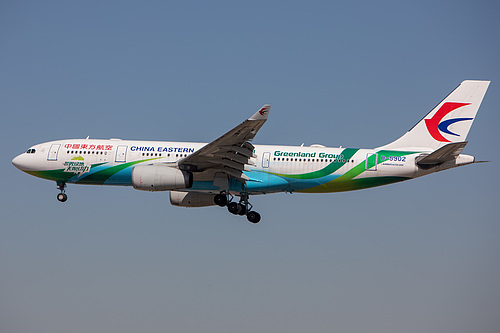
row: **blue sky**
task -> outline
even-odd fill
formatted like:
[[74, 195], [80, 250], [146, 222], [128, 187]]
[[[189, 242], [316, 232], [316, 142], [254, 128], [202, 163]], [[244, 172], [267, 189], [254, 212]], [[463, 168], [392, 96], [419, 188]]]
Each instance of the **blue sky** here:
[[[349, 2], [313, 1], [192, 1], [188, 3], [164, 1], [4, 1], [0, 6], [0, 92], [3, 192], [0, 208], [0, 330], [7, 332], [190, 332], [368, 332], [498, 332], [500, 307], [500, 221], [498, 172], [500, 52], [500, 6], [492, 1], [357, 1]], [[371, 148], [382, 145], [399, 137], [464, 79], [481, 79], [493, 81], [468, 137], [465, 153], [493, 162], [460, 168], [395, 185], [354, 192], [321, 195], [279, 194], [251, 198], [264, 220], [255, 226], [218, 208], [183, 209], [170, 206], [167, 193], [147, 193], [119, 187], [68, 186], [69, 202], [60, 205], [54, 183], [25, 175], [11, 165], [10, 160], [33, 144], [63, 138], [110, 138], [192, 141], [210, 141], [254, 113], [263, 103], [273, 104], [269, 120], [253, 142], [261, 144], [313, 145]]]

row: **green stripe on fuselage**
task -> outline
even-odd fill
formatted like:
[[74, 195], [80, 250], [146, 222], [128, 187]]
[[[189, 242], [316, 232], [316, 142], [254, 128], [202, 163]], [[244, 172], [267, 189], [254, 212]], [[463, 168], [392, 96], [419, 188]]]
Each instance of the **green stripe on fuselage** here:
[[296, 179], [315, 179], [324, 177], [333, 173], [345, 165], [347, 160], [350, 160], [359, 149], [346, 148], [342, 152], [343, 157], [342, 161], [336, 159], [333, 163], [328, 164], [325, 168], [312, 172], [303, 174], [282, 174], [268, 172], [271, 174], [276, 175], [282, 177]]
[[[151, 159], [147, 159], [125, 163], [109, 167], [105, 167], [101, 170], [89, 174], [80, 179], [75, 181], [74, 183], [79, 184], [89, 184], [102, 185], [111, 177], [117, 173], [129, 167], [140, 163], [158, 159], [160, 158], [153, 158]], [[74, 178], [76, 174], [73, 172], [65, 172], [65, 169], [57, 169], [55, 170], [31, 171], [24, 171], [27, 173], [34, 176], [41, 178], [58, 182], [62, 182], [67, 183], [70, 179]], [[107, 162], [102, 163], [98, 163], [91, 166], [91, 170], [97, 167], [107, 164]]]
[[412, 179], [408, 177], [395, 177], [385, 176], [383, 177], [375, 177], [356, 179], [352, 179], [348, 180], [340, 181], [335, 180], [315, 187], [303, 190], [299, 190], [295, 192], [308, 193], [324, 193], [339, 192], [350, 191], [373, 187], [385, 185], [406, 180]]
[[77, 184], [91, 184], [102, 185], [115, 174], [127, 168], [143, 162], [154, 160], [160, 158], [152, 158], [154, 159], [149, 159], [130, 162], [117, 165], [106, 168], [103, 169], [88, 175], [80, 179], [75, 182]]
[[[318, 193], [335, 192], [356, 190], [364, 188], [379, 186], [410, 179], [410, 177], [389, 176], [377, 177], [370, 177], [355, 179], [354, 178], [360, 175], [364, 172], [377, 172], [375, 171], [367, 171], [366, 169], [367, 165], [374, 166], [384, 162], [381, 158], [378, 158], [375, 163], [375, 155], [372, 155], [337, 178], [327, 183], [307, 189], [298, 191], [296, 192], [311, 193]], [[400, 157], [416, 153], [417, 152], [397, 151], [389, 151], [383, 150], [375, 153], [379, 156], [391, 156]]]
[[[72, 172], [65, 172], [65, 169], [57, 169], [55, 170], [32, 171], [24, 171], [27, 173], [34, 176], [41, 178], [58, 182], [67, 182], [76, 175]], [[102, 165], [106, 163], [98, 163], [91, 166], [91, 169]]]

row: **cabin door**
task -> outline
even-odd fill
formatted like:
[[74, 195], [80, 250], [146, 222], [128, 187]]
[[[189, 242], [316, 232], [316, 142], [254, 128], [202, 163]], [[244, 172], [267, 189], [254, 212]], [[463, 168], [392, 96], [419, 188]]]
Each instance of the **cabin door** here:
[[366, 170], [369, 171], [376, 171], [377, 169], [377, 154], [375, 153], [368, 153], [366, 157]]
[[47, 159], [49, 161], [57, 161], [58, 157], [58, 152], [60, 148], [61, 145], [59, 144], [52, 144], [49, 151]]
[[270, 152], [265, 152], [264, 154], [263, 152], [262, 163], [262, 167], [265, 168], [269, 168], [270, 160]]
[[115, 162], [126, 162], [126, 155], [128, 146], [125, 146], [121, 145], [123, 146], [118, 146], [117, 149], [116, 153]]

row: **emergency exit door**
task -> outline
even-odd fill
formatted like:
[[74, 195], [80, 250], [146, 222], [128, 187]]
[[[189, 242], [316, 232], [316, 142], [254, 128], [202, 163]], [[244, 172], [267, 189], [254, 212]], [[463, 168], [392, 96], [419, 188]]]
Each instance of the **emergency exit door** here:
[[57, 161], [58, 157], [58, 152], [60, 148], [61, 145], [59, 144], [52, 144], [49, 151], [47, 159], [49, 161]]
[[269, 168], [270, 160], [270, 152], [265, 152], [264, 154], [263, 152], [262, 163], [262, 167], [265, 168]]
[[116, 153], [115, 162], [126, 162], [126, 155], [128, 146], [118, 146], [117, 149]]
[[376, 171], [377, 169], [377, 154], [368, 153], [366, 157], [366, 170], [369, 171]]

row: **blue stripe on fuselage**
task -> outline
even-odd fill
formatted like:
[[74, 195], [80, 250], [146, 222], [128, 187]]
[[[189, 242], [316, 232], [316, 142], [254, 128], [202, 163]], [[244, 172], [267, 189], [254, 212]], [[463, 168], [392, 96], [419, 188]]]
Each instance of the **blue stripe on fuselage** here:
[[[244, 171], [244, 174], [250, 178], [246, 183], [246, 188], [243, 188], [242, 183], [233, 178], [229, 181], [229, 190], [234, 193], [245, 192], [256, 194], [289, 191], [298, 191], [318, 186], [333, 180], [340, 175], [331, 174], [324, 177], [313, 179], [304, 179], [288, 178], [284, 176], [273, 175], [263, 171], [258, 170]], [[131, 175], [134, 166], [130, 166], [114, 174], [109, 178], [104, 180], [104, 185], [117, 185], [132, 186]], [[214, 186], [212, 181], [195, 181], [189, 191], [205, 191], [216, 192], [220, 191], [219, 187]], [[87, 176], [111, 167], [108, 163], [92, 168], [90, 172], [71, 178], [67, 183], [75, 183]]]

